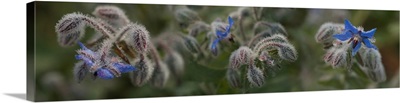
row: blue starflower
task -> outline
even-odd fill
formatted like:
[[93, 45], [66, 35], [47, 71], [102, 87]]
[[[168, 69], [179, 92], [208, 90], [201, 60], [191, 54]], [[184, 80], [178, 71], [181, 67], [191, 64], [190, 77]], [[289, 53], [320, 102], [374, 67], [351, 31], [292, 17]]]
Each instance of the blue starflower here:
[[220, 41], [226, 38], [226, 36], [227, 38], [230, 32], [230, 30], [234, 22], [232, 18], [229, 16], [228, 17], [228, 23], [229, 23], [227, 27], [226, 26], [225, 31], [222, 31], [217, 29], [216, 32], [217, 38], [213, 41], [211, 46], [211, 50], [213, 54], [217, 54], [217, 45], [219, 42]]
[[78, 43], [81, 48], [81, 49], [77, 51], [79, 55], [75, 55], [76, 60], [80, 60], [84, 61], [85, 65], [90, 68], [93, 68], [97, 71], [94, 71], [94, 74], [98, 77], [102, 79], [111, 79], [115, 77], [115, 76], [112, 71], [111, 68], [115, 68], [117, 72], [121, 73], [125, 73], [136, 70], [136, 68], [129, 64], [124, 63], [117, 61], [113, 60], [115, 61], [110, 60], [110, 56], [108, 59], [111, 61], [103, 61], [99, 58], [102, 57], [100, 53], [98, 53], [94, 52], [86, 47], [80, 42], [78, 42]]
[[353, 48], [352, 52], [352, 56], [353, 56], [357, 53], [360, 48], [362, 43], [368, 48], [378, 49], [377, 48], [374, 44], [371, 43], [369, 39], [372, 38], [373, 38], [375, 31], [376, 33], [376, 28], [372, 29], [368, 31], [365, 31], [358, 29], [354, 26], [353, 26], [349, 20], [345, 19], [344, 24], [345, 27], [342, 33], [340, 34], [334, 34], [336, 35], [332, 36], [341, 41], [345, 41], [349, 39], [349, 43], [351, 42], [353, 47], [351, 48]]

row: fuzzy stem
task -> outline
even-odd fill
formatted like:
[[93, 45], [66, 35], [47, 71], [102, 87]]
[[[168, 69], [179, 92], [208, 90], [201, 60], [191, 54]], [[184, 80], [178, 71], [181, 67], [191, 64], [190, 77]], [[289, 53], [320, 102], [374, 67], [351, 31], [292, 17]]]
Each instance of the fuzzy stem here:
[[107, 24], [99, 23], [101, 21], [97, 20], [96, 20], [90, 17], [84, 16], [85, 17], [81, 19], [86, 22], [87, 25], [91, 25], [89, 26], [91, 27], [102, 34], [109, 38], [113, 38], [114, 37], [109, 30], [106, 29], [104, 25], [105, 25]]
[[243, 29], [243, 19], [240, 15], [239, 20], [239, 30], [242, 36], [244, 42], [245, 39], [246, 41], [246, 36]]
[[118, 42], [122, 40], [122, 39], [127, 33], [127, 32], [133, 28], [133, 25], [128, 25], [120, 29], [118, 34], [116, 35], [117, 37], [117, 39], [116, 39]]
[[149, 48], [150, 50], [150, 54], [154, 60], [156, 67], [159, 67], [160, 63], [160, 58], [159, 54], [154, 45], [150, 43]]
[[254, 42], [262, 36], [262, 33], [260, 33], [258, 34], [251, 39], [248, 43], [247, 45], [250, 49], [253, 43]]

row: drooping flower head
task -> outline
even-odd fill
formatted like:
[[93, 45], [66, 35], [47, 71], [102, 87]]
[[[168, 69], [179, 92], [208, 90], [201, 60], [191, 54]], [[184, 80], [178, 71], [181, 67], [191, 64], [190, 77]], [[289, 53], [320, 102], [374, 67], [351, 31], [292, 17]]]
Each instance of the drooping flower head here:
[[224, 28], [222, 28], [226, 30], [215, 29], [217, 30], [215, 30], [217, 38], [213, 41], [211, 46], [211, 50], [215, 55], [217, 52], [217, 45], [219, 42], [220, 41], [226, 38], [227, 38], [230, 33], [230, 30], [234, 22], [232, 18], [229, 15], [228, 18], [228, 25]]
[[352, 48], [353, 48], [352, 52], [352, 56], [353, 56], [357, 53], [360, 48], [361, 47], [362, 43], [368, 48], [378, 49], [377, 48], [375, 45], [371, 43], [370, 39], [374, 38], [373, 37], [375, 32], [376, 32], [376, 28], [372, 29], [368, 31], [364, 31], [363, 28], [357, 28], [354, 26], [353, 26], [349, 20], [345, 19], [344, 24], [345, 27], [342, 33], [340, 34], [335, 34], [334, 37], [339, 40], [341, 41], [345, 41], [350, 40], [347, 42], [351, 43], [350, 42], [352, 43]]
[[[123, 63], [115, 57], [107, 56], [109, 55], [99, 52], [95, 52], [89, 49], [80, 42], [78, 42], [78, 43], [81, 48], [80, 50], [77, 50], [78, 55], [74, 55], [77, 60], [82, 60], [87, 68], [91, 72], [98, 77], [102, 79], [111, 79], [115, 77], [118, 77], [120, 73], [125, 73], [136, 70], [136, 68], [129, 64]], [[101, 57], [106, 57], [106, 59], [102, 59]]]

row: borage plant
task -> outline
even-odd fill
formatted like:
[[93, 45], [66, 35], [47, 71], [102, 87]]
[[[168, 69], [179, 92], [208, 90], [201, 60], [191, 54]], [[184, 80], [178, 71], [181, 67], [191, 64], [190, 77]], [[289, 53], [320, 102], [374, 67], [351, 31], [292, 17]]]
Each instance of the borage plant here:
[[[366, 31], [361, 27], [356, 28], [356, 27], [352, 25], [350, 21], [346, 19], [343, 24], [331, 23], [326, 23], [322, 25], [315, 36], [316, 41], [323, 44], [326, 51], [326, 53], [323, 58], [326, 63], [336, 68], [345, 68], [351, 71], [355, 71], [360, 76], [367, 76], [374, 81], [378, 82], [382, 82], [386, 80], [385, 70], [382, 63], [381, 58], [380, 52], [379, 52], [377, 47], [373, 43], [375, 42], [374, 35], [377, 29], [376, 28]], [[358, 67], [353, 67], [354, 62]]]
[[[164, 87], [164, 86], [168, 80], [170, 73], [169, 67], [172, 67], [181, 69], [183, 64], [182, 63], [174, 66], [169, 66], [161, 59], [160, 55], [156, 49], [156, 46], [150, 41], [150, 33], [143, 25], [136, 23], [132, 23], [125, 14], [124, 11], [117, 7], [113, 6], [98, 6], [93, 13], [94, 17], [80, 13], [73, 13], [67, 14], [59, 20], [55, 27], [55, 29], [58, 35], [58, 43], [63, 47], [69, 47], [78, 43], [81, 49], [78, 49], [75, 58], [80, 61], [74, 65], [74, 76], [77, 82], [81, 82], [88, 74], [94, 78], [111, 79], [121, 76], [122, 73], [129, 73], [132, 83], [136, 86], [141, 86], [145, 84], [149, 81], [152, 81], [151, 84], [157, 87]], [[81, 40], [85, 34], [85, 28], [88, 26], [97, 31], [87, 43], [82, 43]], [[180, 60], [179, 55], [176, 54], [172, 57], [165, 57], [171, 60], [178, 59]]]
[[[297, 58], [298, 53], [293, 45], [289, 41], [287, 37], [288, 34], [282, 25], [279, 23], [262, 20], [262, 8], [251, 8], [243, 7], [239, 8], [235, 11], [233, 11], [227, 16], [222, 16], [224, 19], [219, 18], [219, 16], [209, 23], [208, 23], [200, 18], [199, 14], [187, 7], [175, 7], [175, 16], [182, 29], [182, 35], [184, 43], [186, 46], [188, 51], [192, 53], [197, 63], [206, 67], [221, 69], [220, 68], [226, 69], [226, 78], [231, 87], [236, 88], [242, 88], [246, 93], [246, 85], [249, 85], [243, 80], [247, 79], [253, 87], [260, 87], [264, 85], [265, 81], [265, 77], [272, 75], [282, 68], [280, 64], [284, 61], [294, 62]], [[222, 61], [228, 61], [228, 63], [222, 67], [215, 67], [214, 61], [220, 64], [225, 62]], [[230, 60], [222, 59], [226, 54], [230, 54], [229, 59]], [[252, 29], [246, 29], [246, 24], [250, 24]], [[241, 72], [247, 72], [247, 75], [241, 75]], [[210, 67], [212, 64], [214, 67]]]

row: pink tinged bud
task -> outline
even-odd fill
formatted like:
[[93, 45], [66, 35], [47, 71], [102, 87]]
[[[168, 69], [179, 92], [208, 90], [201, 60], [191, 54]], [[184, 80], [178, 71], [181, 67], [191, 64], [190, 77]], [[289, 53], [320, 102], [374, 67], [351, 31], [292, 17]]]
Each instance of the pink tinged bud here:
[[270, 66], [275, 66], [275, 60], [271, 57], [267, 51], [262, 51], [258, 58], [259, 60], [264, 62]]
[[128, 32], [129, 34], [128, 41], [132, 42], [128, 45], [131, 45], [137, 53], [142, 54], [143, 54], [147, 53], [148, 49], [148, 46], [150, 42], [150, 37], [149, 33], [145, 27], [141, 25], [136, 25], [129, 31]]
[[248, 64], [253, 53], [251, 49], [246, 46], [244, 46], [240, 47], [237, 51], [236, 55], [237, 55], [238, 62], [241, 64]]
[[334, 36], [332, 35], [341, 33], [344, 27], [344, 25], [340, 24], [330, 23], [326, 23], [322, 25], [321, 26], [318, 31], [316, 35], [315, 36], [315, 40], [319, 43], [332, 43], [333, 39], [334, 40], [336, 39], [332, 37]]
[[335, 56], [336, 51], [335, 53], [336, 49], [335, 48], [331, 48], [331, 50], [330, 48], [324, 56], [324, 60], [327, 64], [328, 62], [330, 65], [333, 60], [334, 57], [335, 59], [336, 54]]
[[91, 13], [94, 15], [110, 23], [110, 24], [114, 26], [121, 27], [129, 22], [129, 20], [125, 14], [125, 12], [121, 9], [115, 6], [99, 6]]
[[235, 51], [231, 53], [229, 60], [229, 68], [234, 69], [238, 69], [241, 65], [239, 61], [239, 59], [237, 59], [237, 51]]
[[76, 44], [83, 36], [85, 31], [84, 30], [85, 24], [83, 20], [81, 20], [85, 17], [81, 14], [77, 13], [72, 13], [64, 16], [58, 22], [55, 27], [56, 33], [57, 31], [58, 40], [59, 44], [64, 47], [70, 46]]
[[337, 67], [344, 66], [346, 65], [347, 53], [345, 50], [336, 50], [337, 54], [336, 52], [334, 59], [333, 57], [332, 63], [331, 61], [332, 66]]
[[252, 85], [256, 87], [261, 87], [264, 83], [264, 78], [265, 78], [262, 71], [257, 67], [254, 65], [249, 65], [249, 68], [246, 70], [248, 70], [247, 73], [247, 77], [249, 81], [251, 84]]

